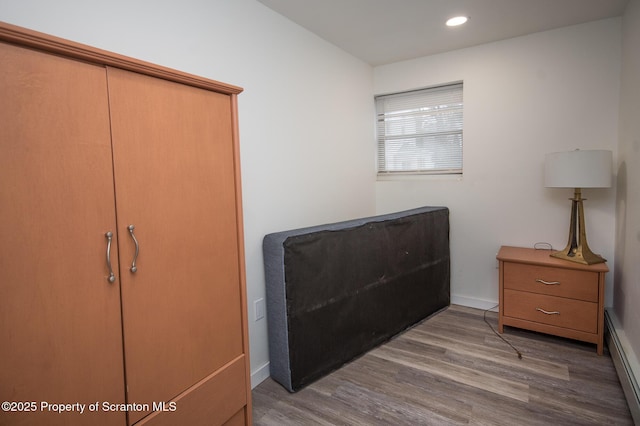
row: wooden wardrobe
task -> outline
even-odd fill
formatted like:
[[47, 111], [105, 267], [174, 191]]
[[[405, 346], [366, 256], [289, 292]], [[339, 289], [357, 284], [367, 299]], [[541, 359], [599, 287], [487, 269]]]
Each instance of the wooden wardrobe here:
[[236, 99], [241, 89], [6, 24], [0, 25], [0, 400], [12, 403], [0, 412], [1, 425], [45, 425], [80, 424], [103, 425], [184, 425], [251, 424], [250, 384]]

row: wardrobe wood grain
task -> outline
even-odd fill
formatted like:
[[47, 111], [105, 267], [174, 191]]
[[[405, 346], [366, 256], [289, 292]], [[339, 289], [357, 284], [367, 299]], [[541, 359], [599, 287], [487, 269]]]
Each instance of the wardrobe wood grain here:
[[[118, 270], [116, 219], [113, 207], [113, 180], [105, 68], [77, 61], [73, 61], [0, 42], [0, 140], [0, 382], [2, 401], [34, 401], [39, 405], [35, 412], [0, 412], [0, 424], [67, 424], [77, 418], [75, 413], [51, 415], [38, 404], [42, 402], [70, 402], [91, 403], [101, 399], [116, 403], [124, 402], [122, 375], [112, 373], [123, 370], [119, 280], [111, 284], [107, 282], [108, 271], [106, 266], [107, 230], [114, 234], [111, 252], [113, 270]], [[86, 422], [98, 425], [118, 420], [124, 423], [125, 413], [110, 415], [86, 412]]]
[[[0, 226], [0, 339], [0, 393], [3, 401], [36, 401], [86, 404], [99, 402], [155, 407], [111, 410], [95, 409], [90, 413], [51, 414], [41, 409], [22, 415], [1, 411], [0, 424], [133, 424], [153, 410], [157, 411], [143, 421], [158, 424], [252, 424], [237, 107], [240, 88], [0, 22], [0, 89], [4, 102], [0, 104], [0, 179], [0, 207], [3, 220]], [[136, 244], [126, 228], [133, 224], [140, 246], [136, 272], [132, 267]], [[156, 404], [174, 402], [178, 408], [169, 418]], [[104, 234], [113, 231], [110, 251]]]

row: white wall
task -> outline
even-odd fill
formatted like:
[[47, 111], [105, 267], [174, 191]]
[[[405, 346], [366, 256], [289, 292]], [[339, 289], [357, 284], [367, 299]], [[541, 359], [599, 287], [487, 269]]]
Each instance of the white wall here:
[[625, 347], [625, 352], [635, 371], [636, 378], [640, 378], [640, 313], [638, 307], [640, 300], [640, 47], [640, 0], [632, 0], [628, 5], [623, 18], [621, 97], [620, 101], [619, 154], [617, 184], [617, 217], [615, 278], [616, 288], [613, 309], [614, 314], [622, 328], [618, 333], [625, 337], [622, 342]]
[[261, 243], [264, 235], [271, 232], [375, 214], [374, 174], [370, 144], [373, 137], [372, 70], [370, 66], [354, 58], [287, 20], [254, 0], [113, 0], [109, 1], [85, 0], [1, 0], [0, 5], [0, 20], [107, 50], [243, 87], [245, 91], [239, 97], [239, 108], [251, 360], [254, 385], [268, 374], [268, 352], [266, 320], [253, 321], [253, 300], [265, 297]]
[[[617, 152], [618, 111], [621, 48], [620, 17], [550, 31], [374, 68], [374, 92], [378, 94], [421, 88], [459, 80], [464, 81], [464, 173], [461, 178], [445, 177], [401, 178], [376, 182], [377, 214], [423, 205], [444, 205], [450, 208], [451, 240], [452, 302], [488, 308], [498, 303], [498, 282], [495, 255], [501, 245], [532, 246], [537, 242], [549, 242], [558, 250], [566, 245], [568, 236], [571, 190], [549, 189], [543, 187], [544, 153], [577, 149], [607, 149]], [[591, 248], [608, 259], [611, 268], [614, 259], [615, 211], [615, 188], [608, 190], [584, 190], [588, 241]], [[607, 275], [606, 304], [612, 304], [612, 274]]]

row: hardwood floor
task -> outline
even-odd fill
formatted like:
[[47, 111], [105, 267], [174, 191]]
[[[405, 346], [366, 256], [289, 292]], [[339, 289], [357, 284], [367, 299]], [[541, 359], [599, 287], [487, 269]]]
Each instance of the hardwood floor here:
[[[506, 425], [634, 425], [607, 348], [602, 356], [598, 356], [593, 345], [507, 327], [503, 336], [522, 353], [522, 359], [490, 329], [483, 319], [484, 311], [454, 305], [293, 395], [269, 378], [253, 390], [253, 416], [255, 425]], [[487, 312], [486, 319], [497, 330], [497, 313]]]

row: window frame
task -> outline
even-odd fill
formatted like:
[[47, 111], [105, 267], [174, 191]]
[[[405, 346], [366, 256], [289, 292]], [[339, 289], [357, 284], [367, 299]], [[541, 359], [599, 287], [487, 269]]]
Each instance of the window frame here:
[[[377, 177], [382, 179], [394, 176], [409, 176], [424, 175], [439, 176], [448, 175], [459, 176], [463, 174], [464, 121], [463, 80], [412, 90], [374, 96], [376, 115], [375, 122], [376, 136], [376, 169]], [[409, 145], [410, 155], [395, 157], [396, 167], [385, 167], [388, 147], [395, 142], [398, 150], [406, 149], [400, 145]], [[425, 167], [424, 165], [432, 161], [449, 162], [448, 167]], [[406, 168], [397, 165], [400, 161], [422, 164], [422, 167]], [[396, 128], [403, 128], [399, 133], [388, 134], [384, 132], [393, 125], [396, 121]], [[406, 132], [405, 127], [410, 127], [417, 129], [420, 124], [421, 130], [428, 126], [436, 129]], [[442, 160], [432, 159], [438, 150], [447, 153]], [[392, 107], [387, 111], [385, 102], [395, 103], [403, 108]], [[420, 100], [418, 104], [406, 100], [413, 98]], [[450, 95], [441, 96], [450, 91]], [[427, 159], [426, 153], [432, 153]], [[425, 124], [428, 120], [432, 125]], [[444, 104], [437, 105], [438, 101]]]

